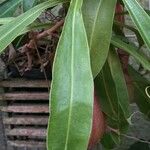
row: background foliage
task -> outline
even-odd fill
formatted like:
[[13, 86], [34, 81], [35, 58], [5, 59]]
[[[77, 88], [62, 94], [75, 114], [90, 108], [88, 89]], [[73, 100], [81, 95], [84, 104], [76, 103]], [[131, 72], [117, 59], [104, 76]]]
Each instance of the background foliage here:
[[[79, 149], [86, 150], [88, 146], [88, 142], [92, 126], [92, 118], [94, 87], [100, 98], [100, 103], [103, 111], [107, 117], [107, 125], [112, 128], [118, 131], [117, 132], [111, 131], [105, 134], [102, 140], [102, 144], [107, 148], [111, 148], [120, 143], [120, 137], [127, 131], [131, 118], [131, 114], [129, 108], [129, 96], [124, 74], [126, 75], [120, 61], [118, 54], [118, 48], [126, 52], [133, 57], [140, 63], [142, 68], [148, 71], [150, 70], [150, 63], [149, 59], [140, 49], [144, 46], [146, 46], [148, 52], [150, 49], [150, 22], [149, 11], [145, 11], [136, 0], [124, 0], [120, 1], [114, 0], [96, 0], [92, 1], [88, 0], [48, 0], [50, 1], [32, 0], [29, 1], [25, 0], [7, 0], [0, 3], [0, 53], [2, 53], [10, 43], [11, 43], [17, 38], [33, 30], [41, 29], [46, 30], [48, 24], [42, 23], [37, 23], [38, 18], [42, 12], [60, 4], [67, 10], [66, 17], [60, 18], [65, 21], [57, 47], [53, 70], [53, 74], [52, 87], [50, 95], [51, 100], [50, 105], [51, 110], [48, 128], [47, 141], [48, 150], [56, 149], [73, 150]], [[149, 89], [149, 82], [144, 78], [140, 76], [140, 74], [130, 67], [129, 72], [135, 87], [136, 102], [141, 112], [144, 113], [146, 117], [149, 117], [150, 106]], [[136, 45], [126, 37], [122, 29], [125, 28], [135, 33], [137, 39], [138, 45]], [[129, 15], [135, 26], [127, 25], [124, 22], [120, 22], [115, 18], [119, 15]], [[116, 4], [123, 5], [128, 12], [122, 12], [122, 14], [115, 14], [116, 8]], [[52, 25], [52, 22], [47, 22], [51, 25]]]

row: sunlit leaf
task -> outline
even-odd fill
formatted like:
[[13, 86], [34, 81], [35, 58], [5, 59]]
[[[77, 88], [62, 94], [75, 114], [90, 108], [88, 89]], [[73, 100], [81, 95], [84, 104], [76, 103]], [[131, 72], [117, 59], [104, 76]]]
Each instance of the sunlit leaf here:
[[81, 12], [82, 0], [72, 0], [69, 9], [65, 23], [58, 45], [55, 59], [54, 64], [53, 76], [51, 94], [51, 116], [49, 122], [47, 143], [48, 147], [46, 148], [49, 150], [87, 150], [88, 142], [91, 130], [92, 122], [93, 97], [93, 82], [92, 73], [90, 65], [90, 57], [88, 43], [85, 30], [82, 16]]

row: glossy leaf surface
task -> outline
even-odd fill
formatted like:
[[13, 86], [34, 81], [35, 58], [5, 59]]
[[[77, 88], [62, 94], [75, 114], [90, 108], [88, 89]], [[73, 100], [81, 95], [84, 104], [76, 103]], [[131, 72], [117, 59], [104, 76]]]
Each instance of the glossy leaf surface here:
[[83, 11], [83, 13], [84, 21], [87, 33], [89, 45], [91, 53], [91, 63], [93, 75], [94, 79], [95, 78], [102, 68], [106, 60], [108, 54], [110, 43], [111, 36], [112, 32], [112, 27], [115, 9], [116, 0], [84, 0]]
[[9, 0], [7, 1], [6, 1], [1, 4], [0, 5], [0, 17], [12, 17], [13, 13], [15, 12], [17, 7], [18, 7], [19, 4], [21, 4], [22, 0]]
[[48, 8], [56, 5], [61, 2], [63, 1], [59, 0], [50, 0], [52, 1], [48, 1], [38, 5], [35, 7], [31, 9], [25, 13], [19, 16], [15, 19], [7, 24], [4, 24], [4, 25], [0, 27], [0, 53], [22, 32], [26, 26], [27, 26], [33, 22], [44, 10]]
[[137, 59], [143, 66], [144, 68], [150, 70], [150, 61], [148, 61], [148, 57], [147, 59], [143, 54], [138, 52], [139, 51], [138, 48], [137, 49], [134, 45], [127, 43], [120, 38], [118, 37], [112, 37], [111, 43], [115, 46], [126, 51], [127, 52]]
[[92, 73], [90, 65], [90, 57], [88, 43], [87, 39], [81, 11], [82, 0], [72, 0], [69, 9], [67, 16], [57, 49], [55, 60], [54, 62], [53, 77], [51, 93], [51, 116], [49, 122], [47, 144], [47, 150], [87, 150], [88, 142], [91, 130], [92, 125], [93, 93], [93, 82]]
[[131, 17], [131, 18], [137, 27], [138, 30], [142, 37], [145, 42], [145, 43], [150, 49], [150, 17], [144, 10], [136, 0], [123, 0], [123, 1], [125, 5], [125, 6], [129, 12], [129, 13]]

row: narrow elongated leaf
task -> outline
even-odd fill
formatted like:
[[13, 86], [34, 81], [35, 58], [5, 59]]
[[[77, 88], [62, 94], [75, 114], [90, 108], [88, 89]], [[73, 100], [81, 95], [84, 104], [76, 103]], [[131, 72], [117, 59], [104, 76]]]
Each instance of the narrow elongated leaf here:
[[133, 33], [134, 31], [134, 35], [135, 34], [138, 41], [139, 47], [139, 48], [143, 46], [144, 44], [144, 42], [140, 34], [136, 28], [137, 27], [135, 27], [128, 25], [118, 22], [115, 21], [114, 24], [116, 26], [118, 26], [126, 28], [132, 31]]
[[119, 48], [124, 50], [130, 54], [134, 57], [142, 64], [145, 69], [150, 70], [150, 61], [148, 61], [148, 60], [144, 55], [139, 53], [138, 50], [139, 49], [135, 47], [135, 46], [125, 42], [122, 40], [121, 39], [121, 38], [114, 36], [116, 37], [112, 37], [111, 42], [113, 45]]
[[128, 93], [124, 77], [119, 59], [115, 51], [111, 50], [108, 56], [108, 59], [100, 74], [97, 76], [95, 81], [95, 85], [99, 92], [99, 95], [101, 99], [101, 105], [103, 110], [107, 115], [110, 119], [110, 120], [109, 124], [121, 130], [125, 128], [128, 124], [127, 125], [127, 120], [129, 117], [129, 102]]
[[121, 108], [123, 112], [125, 117], [128, 118], [129, 116], [129, 103], [128, 92], [124, 76], [121, 65], [119, 59], [117, 55], [114, 50], [114, 52], [110, 52], [110, 56], [108, 58], [108, 62], [110, 69], [113, 80], [115, 84], [116, 92], [117, 94], [118, 104]]
[[115, 10], [116, 0], [84, 0], [83, 11], [84, 20], [88, 38], [90, 48], [91, 52], [91, 67], [92, 65], [93, 78], [94, 76], [95, 78], [102, 68], [106, 60], [108, 54], [110, 43], [112, 31], [112, 27], [114, 15]]
[[51, 116], [49, 122], [47, 143], [48, 147], [46, 148], [49, 150], [87, 150], [88, 142], [91, 130], [92, 122], [93, 97], [93, 82], [92, 73], [90, 65], [90, 57], [88, 43], [87, 39], [81, 11], [82, 0], [72, 0], [69, 9], [68, 13], [60, 40], [57, 49], [57, 51], [54, 63], [53, 77], [51, 93]]
[[138, 30], [142, 37], [145, 42], [145, 43], [150, 49], [150, 17], [144, 10], [136, 0], [123, 0], [123, 1], [125, 5], [125, 6], [129, 12], [129, 13], [131, 17], [131, 18], [137, 27]]
[[[46, 29], [50, 28], [53, 24], [52, 22], [49, 22], [45, 23], [34, 23], [36, 24], [33, 23], [24, 28], [25, 29], [21, 31], [19, 35], [21, 35], [32, 30], [43, 29], [43, 28]], [[16, 18], [12, 17], [8, 17], [6, 18], [0, 18], [0, 24], [6, 24], [14, 20]]]
[[4, 24], [4, 25], [0, 27], [0, 53], [22, 32], [25, 28], [27, 26], [33, 22], [42, 12], [43, 11], [48, 8], [56, 5], [61, 2], [63, 2], [63, 0], [50, 0], [52, 1], [48, 1], [38, 5], [31, 9], [25, 13], [21, 15], [12, 21], [7, 24]]
[[21, 2], [23, 0], [8, 0], [4, 2], [0, 5], [0, 17], [12, 17], [13, 13], [17, 10], [16, 9]]
[[120, 143], [120, 136], [119, 134], [122, 133], [126, 132], [126, 131], [128, 127], [128, 119], [130, 114], [129, 109], [129, 102], [127, 89], [124, 77], [119, 59], [115, 51], [111, 49], [109, 52], [108, 58], [101, 72], [95, 79], [95, 87], [98, 92], [102, 109], [107, 116], [107, 125], [112, 128], [117, 129], [118, 129], [118, 134], [114, 134], [113, 131], [108, 133], [103, 136], [102, 142], [103, 146], [107, 148], [113, 148], [115, 145]]
[[134, 88], [134, 94], [135, 98], [134, 96], [135, 101], [141, 112], [145, 114], [146, 116], [150, 118], [150, 96], [149, 98], [150, 92], [150, 82], [143, 77], [130, 66], [129, 68], [129, 72], [132, 77]]
[[8, 23], [14, 19], [14, 17], [7, 17], [5, 18], [0, 18], [0, 25], [2, 25]]

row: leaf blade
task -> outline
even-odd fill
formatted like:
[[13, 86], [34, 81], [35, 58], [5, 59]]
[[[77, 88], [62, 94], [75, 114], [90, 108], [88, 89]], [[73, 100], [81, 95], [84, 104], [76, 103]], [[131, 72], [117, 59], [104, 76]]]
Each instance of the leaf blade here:
[[[90, 132], [92, 124], [92, 119], [93, 97], [93, 81], [91, 69], [90, 64], [90, 57], [88, 44], [82, 16], [81, 12], [82, 0], [71, 0], [70, 7], [68, 13], [61, 36], [58, 44], [57, 51], [54, 63], [53, 77], [51, 93], [51, 109], [52, 107], [51, 116], [49, 122], [47, 142], [47, 150], [58, 149], [67, 150], [71, 149], [73, 150], [80, 149], [85, 150], [87, 149]], [[65, 79], [65, 83], [61, 81]]]
[[139, 53], [137, 48], [134, 46], [130, 44], [128, 44], [120, 39], [119, 37], [115, 36], [113, 38], [112, 36], [111, 42], [113, 45], [119, 48], [124, 50], [130, 54], [134, 57], [142, 64], [145, 69], [150, 70], [150, 62], [146, 59], [148, 58], [144, 57], [145, 56]]
[[59, 3], [63, 2], [63, 0], [50, 0], [52, 1], [48, 1], [38, 5], [31, 9], [25, 13], [12, 20], [12, 21], [7, 24], [4, 24], [4, 25], [0, 27], [0, 33], [2, 36], [0, 38], [0, 54], [7, 46], [8, 45], [23, 31], [25, 27], [32, 23], [42, 12], [43, 11], [47, 8], [49, 8], [49, 7], [57, 5]]
[[37, 0], [23, 0], [23, 11], [26, 12], [27, 11], [37, 4]]
[[129, 102], [128, 93], [124, 77], [119, 59], [116, 53], [116, 52], [111, 49], [109, 52], [108, 58], [100, 74], [96, 77], [95, 82], [95, 86], [98, 92], [100, 99], [101, 97], [100, 101], [102, 108], [102, 109], [109, 119], [109, 121], [110, 122], [107, 124], [116, 129], [120, 129], [121, 131], [125, 130], [128, 126], [128, 122], [127, 121], [130, 115], [129, 106]]
[[112, 27], [115, 10], [116, 0], [96, 0], [94, 1], [88, 0], [83, 1], [85, 2], [83, 6], [83, 11], [84, 21], [87, 33], [89, 44], [90, 49], [91, 53], [91, 63], [93, 75], [95, 78], [102, 68], [106, 60], [108, 54], [110, 43], [111, 36], [112, 32]]
[[150, 22], [150, 18], [149, 16], [140, 5], [136, 0], [123, 0], [123, 1], [125, 5], [125, 6], [129, 12], [129, 13], [131, 17], [131, 18], [137, 27], [138, 30], [146, 45], [150, 48], [150, 25], [149, 27]]
[[0, 18], [5, 17], [12, 17], [12, 16], [16, 9], [22, 1], [23, 0], [11, 0], [3, 2], [0, 6]]

